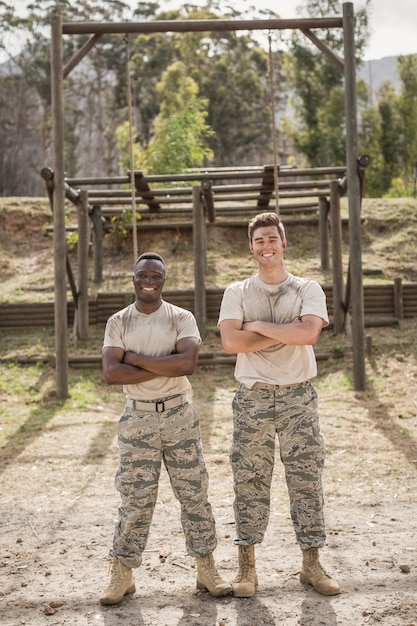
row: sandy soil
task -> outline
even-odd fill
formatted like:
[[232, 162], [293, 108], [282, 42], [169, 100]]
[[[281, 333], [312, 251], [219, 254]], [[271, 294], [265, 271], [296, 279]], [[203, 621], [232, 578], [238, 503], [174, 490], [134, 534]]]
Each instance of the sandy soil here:
[[[289, 518], [287, 495], [280, 462], [277, 458], [270, 525], [264, 542], [257, 550], [259, 590], [254, 599], [215, 598], [195, 589], [194, 561], [186, 555], [177, 505], [163, 471], [156, 511], [143, 565], [135, 572], [138, 591], [116, 607], [101, 607], [97, 599], [109, 580], [107, 555], [112, 535], [112, 523], [118, 500], [112, 481], [117, 464], [116, 423], [122, 406], [118, 390], [114, 390], [107, 402], [71, 415], [56, 413], [41, 434], [3, 467], [0, 478], [2, 531], [1, 535], [0, 588], [1, 623], [5, 626], [77, 625], [92, 624], [111, 626], [201, 626], [324, 625], [383, 624], [387, 626], [409, 626], [417, 624], [416, 501], [417, 424], [415, 383], [417, 378], [417, 362], [405, 361], [403, 353], [393, 353], [378, 362], [388, 376], [386, 388], [372, 388], [362, 393], [339, 389], [345, 363], [324, 364], [317, 383], [321, 401], [322, 428], [327, 442], [327, 459], [324, 477], [328, 542], [321, 559], [341, 584], [341, 596], [325, 598], [299, 583], [300, 555]], [[231, 365], [200, 369], [193, 377], [194, 402], [201, 415], [204, 449], [210, 476], [210, 494], [218, 529], [217, 565], [225, 578], [232, 581], [236, 568], [236, 550], [232, 544], [234, 533], [232, 481], [227, 457], [231, 436], [231, 401], [235, 385]], [[392, 377], [397, 370], [399, 375], [393, 390]]]

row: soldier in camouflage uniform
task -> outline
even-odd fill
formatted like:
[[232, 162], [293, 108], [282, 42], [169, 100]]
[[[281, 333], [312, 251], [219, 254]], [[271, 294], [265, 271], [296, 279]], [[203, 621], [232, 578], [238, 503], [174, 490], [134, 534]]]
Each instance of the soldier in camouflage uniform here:
[[274, 463], [275, 440], [278, 436], [281, 460], [284, 464], [294, 530], [303, 555], [300, 579], [325, 596], [340, 593], [339, 584], [327, 574], [320, 564], [318, 549], [326, 543], [323, 513], [322, 472], [325, 454], [323, 437], [320, 432], [316, 392], [311, 382], [317, 371], [313, 347], [328, 319], [324, 292], [317, 282], [291, 275], [286, 269], [283, 256], [286, 243], [284, 228], [277, 213], [261, 213], [251, 220], [248, 229], [250, 247], [258, 266], [258, 272], [250, 278], [231, 284], [225, 291], [220, 309], [219, 326], [224, 349], [228, 354], [237, 353], [235, 375], [240, 384], [233, 401], [234, 428], [230, 459], [234, 477], [236, 534], [235, 543], [238, 547], [239, 571], [231, 587], [236, 597], [249, 597], [255, 594], [258, 582], [255, 564], [255, 544], [262, 542], [268, 524], [270, 508], [270, 492]]
[[106, 382], [123, 386], [126, 402], [118, 427], [118, 440], [120, 459], [115, 482], [121, 497], [111, 551], [112, 567], [110, 584], [100, 599], [101, 604], [118, 604], [124, 596], [135, 591], [132, 569], [140, 565], [147, 540], [156, 500], [162, 460], [167, 468], [174, 494], [181, 504], [181, 518], [188, 553], [197, 559], [197, 587], [207, 589], [212, 596], [222, 596], [231, 593], [231, 585], [223, 581], [217, 572], [212, 553], [216, 546], [215, 524], [208, 498], [208, 477], [202, 453], [198, 415], [188, 401], [187, 394], [191, 387], [187, 375], [192, 373], [196, 366], [201, 339], [195, 319], [190, 312], [162, 300], [162, 290], [165, 280], [166, 270], [163, 258], [154, 253], [145, 253], [139, 257], [134, 268], [133, 282], [136, 296], [135, 302], [110, 317], [106, 326], [103, 348], [103, 371]]

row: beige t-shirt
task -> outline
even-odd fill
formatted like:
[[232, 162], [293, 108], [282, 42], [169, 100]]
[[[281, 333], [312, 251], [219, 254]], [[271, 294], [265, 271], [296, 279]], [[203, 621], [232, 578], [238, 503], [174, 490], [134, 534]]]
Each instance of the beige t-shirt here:
[[[107, 322], [105, 331], [103, 347], [115, 347], [150, 356], [165, 356], [174, 352], [177, 343], [180, 339], [188, 337], [195, 337], [200, 344], [201, 338], [196, 321], [191, 312], [163, 301], [161, 305], [154, 313], [146, 314], [139, 312], [133, 303], [110, 317]], [[123, 390], [127, 397], [139, 400], [155, 400], [173, 395], [187, 392], [191, 387], [187, 376], [171, 377], [160, 376], [155, 379], [137, 384], [124, 385]]]
[[[235, 319], [243, 322], [258, 320], [276, 323], [289, 323], [298, 316], [309, 315], [316, 315], [322, 318], [324, 327], [329, 323], [324, 290], [317, 282], [289, 274], [285, 281], [276, 285], [267, 284], [261, 281], [258, 275], [229, 285], [224, 292], [220, 310], [219, 323], [226, 319]], [[257, 382], [282, 385], [301, 383], [317, 375], [317, 366], [313, 346], [305, 346], [280, 344], [257, 352], [238, 353], [235, 370], [236, 379], [250, 388]]]

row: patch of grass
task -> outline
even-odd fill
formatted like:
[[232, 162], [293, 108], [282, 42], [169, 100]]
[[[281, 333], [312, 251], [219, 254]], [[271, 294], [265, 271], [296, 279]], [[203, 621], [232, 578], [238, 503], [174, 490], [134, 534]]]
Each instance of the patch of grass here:
[[100, 368], [85, 369], [69, 372], [69, 397], [64, 400], [57, 400], [55, 392], [55, 372], [54, 368], [39, 363], [35, 365], [27, 366], [18, 365], [14, 363], [1, 363], [0, 368], [0, 399], [2, 406], [2, 423], [0, 431], [0, 445], [6, 458], [20, 451], [32, 442], [40, 432], [49, 427], [52, 419], [58, 414], [62, 416], [73, 413], [88, 415], [92, 407], [109, 400], [115, 392], [120, 392], [120, 390], [111, 388], [103, 382]]

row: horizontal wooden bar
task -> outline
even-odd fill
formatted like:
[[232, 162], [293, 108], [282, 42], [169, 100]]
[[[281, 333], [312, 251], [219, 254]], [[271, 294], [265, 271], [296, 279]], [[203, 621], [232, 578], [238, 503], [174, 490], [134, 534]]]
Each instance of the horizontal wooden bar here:
[[[54, 303], [50, 302], [42, 303], [8, 303], [0, 304], [0, 327], [5, 328], [45, 327], [54, 325]], [[392, 284], [383, 285], [364, 285], [364, 299], [365, 315], [383, 320], [395, 319], [394, 312], [394, 289]], [[89, 324], [104, 323], [111, 314], [122, 308], [134, 300], [134, 292], [123, 292], [121, 293], [99, 293], [96, 298], [89, 301]], [[417, 317], [417, 283], [403, 285], [403, 309], [405, 318]], [[166, 290], [163, 299], [193, 311], [194, 307], [194, 290]], [[209, 319], [216, 319], [218, 315], [223, 289], [211, 288], [206, 290], [206, 306]], [[329, 314], [333, 312], [333, 295], [331, 286], [324, 286]], [[74, 312], [74, 303], [69, 301], [67, 309], [68, 318], [73, 320]], [[380, 323], [373, 319], [368, 323]]]
[[[240, 180], [258, 178], [262, 177], [265, 172], [265, 168], [273, 168], [273, 165], [247, 167], [246, 169], [231, 170], [228, 168], [212, 170], [196, 170], [191, 173], [179, 174], [150, 175], [141, 177], [142, 181], [148, 183], [174, 182], [218, 180]], [[346, 174], [346, 166], [325, 166], [327, 167], [305, 168], [280, 168], [279, 173], [279, 179], [300, 177], [343, 176]], [[75, 186], [82, 186], [122, 184], [130, 185], [130, 176], [124, 176], [122, 177], [76, 177], [64, 179], [68, 185]]]
[[327, 17], [321, 18], [275, 19], [241, 20], [216, 20], [212, 19], [202, 20], [163, 20], [132, 22], [63, 22], [62, 27], [62, 34], [106, 34], [145, 33], [188, 32], [208, 32], [265, 30], [269, 32], [270, 30], [343, 28], [343, 21], [341, 17]]

